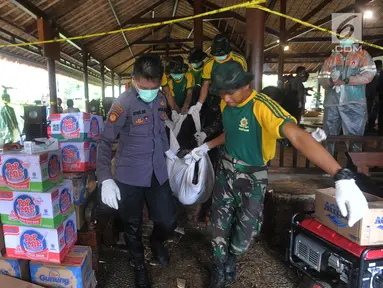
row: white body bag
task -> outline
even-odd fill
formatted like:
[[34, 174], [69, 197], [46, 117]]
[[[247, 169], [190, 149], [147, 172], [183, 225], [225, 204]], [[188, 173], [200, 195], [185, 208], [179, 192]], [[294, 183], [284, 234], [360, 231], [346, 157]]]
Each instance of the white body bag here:
[[[180, 147], [176, 138], [187, 115], [180, 115], [180, 119], [175, 123], [170, 121], [166, 123], [170, 130], [170, 149], [166, 152], [167, 160], [167, 167], [170, 185], [171, 188], [174, 194], [183, 205], [191, 205], [197, 203], [205, 203], [209, 198], [213, 190], [215, 175], [212, 164], [208, 155], [204, 156], [199, 159], [194, 159], [189, 153], [183, 158], [176, 157]], [[197, 132], [201, 132], [201, 125], [199, 115], [199, 114], [192, 114]], [[193, 185], [193, 177], [197, 181]], [[196, 165], [198, 161], [198, 168], [196, 171]], [[204, 143], [197, 143], [198, 145], [202, 145]]]

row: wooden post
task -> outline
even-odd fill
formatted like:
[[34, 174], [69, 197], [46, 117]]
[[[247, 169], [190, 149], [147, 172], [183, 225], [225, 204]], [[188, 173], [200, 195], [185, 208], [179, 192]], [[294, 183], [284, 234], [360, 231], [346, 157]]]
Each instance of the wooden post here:
[[[203, 25], [202, 18], [197, 18], [195, 19], [194, 20], [194, 47], [203, 49]], [[197, 15], [202, 13], [202, 0], [194, 0], [194, 15]]]
[[54, 114], [57, 113], [57, 95], [56, 80], [55, 61], [53, 58], [47, 58], [47, 65], [49, 81], [50, 102], [50, 114]]
[[105, 73], [104, 75], [105, 70], [103, 62], [101, 62], [100, 65], [101, 81], [101, 96], [103, 102], [105, 98]]
[[112, 93], [112, 98], [115, 98], [114, 87], [114, 78], [115, 76], [113, 71], [111, 71], [111, 79]]
[[262, 82], [264, 59], [264, 43], [265, 21], [265, 12], [261, 10], [252, 8], [246, 8], [246, 22], [247, 48], [247, 56], [249, 60], [250, 71], [254, 74], [254, 80], [252, 86], [255, 90], [260, 91], [262, 88]]
[[122, 91], [121, 90], [121, 82], [122, 78], [121, 75], [119, 75], [118, 80], [119, 91], [119, 95], [121, 95]]
[[84, 49], [83, 50], [83, 71], [84, 87], [85, 105], [86, 112], [89, 113], [89, 94], [88, 77], [88, 62], [89, 56], [88, 52]]
[[[285, 57], [284, 48], [286, 44], [286, 18], [282, 17], [280, 17], [280, 37], [279, 48], [278, 69], [278, 86], [280, 86], [280, 88], [283, 88], [283, 83], [284, 63]], [[286, 14], [286, 4], [287, 0], [280, 0], [280, 9], [281, 13]]]

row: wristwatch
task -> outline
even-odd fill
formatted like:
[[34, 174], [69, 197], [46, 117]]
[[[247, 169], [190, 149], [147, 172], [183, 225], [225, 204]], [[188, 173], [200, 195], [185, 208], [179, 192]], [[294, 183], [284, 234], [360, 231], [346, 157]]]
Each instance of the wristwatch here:
[[349, 84], [350, 80], [349, 78], [345, 78], [344, 81], [346, 85]]
[[355, 179], [355, 173], [349, 169], [345, 168], [341, 168], [333, 177], [333, 179], [335, 182], [339, 180], [346, 180]]

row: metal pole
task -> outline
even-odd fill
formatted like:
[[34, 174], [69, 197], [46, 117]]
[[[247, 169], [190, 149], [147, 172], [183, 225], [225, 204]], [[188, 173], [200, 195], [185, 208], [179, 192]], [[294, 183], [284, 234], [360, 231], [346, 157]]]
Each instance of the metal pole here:
[[47, 65], [49, 81], [50, 101], [50, 114], [53, 114], [57, 113], [57, 98], [56, 79], [55, 64], [55, 60], [51, 58], [47, 58]]
[[83, 50], [83, 75], [84, 87], [85, 105], [86, 112], [89, 113], [89, 95], [88, 78], [88, 59], [89, 55], [87, 51], [84, 48]]
[[119, 91], [119, 95], [121, 95], [122, 91], [121, 90], [121, 82], [122, 78], [121, 75], [119, 75], [118, 80]]
[[112, 98], [115, 98], [114, 87], [114, 82], [115, 76], [113, 71], [111, 71], [111, 79], [112, 93]]
[[101, 75], [101, 94], [102, 102], [105, 98], [105, 75], [104, 73], [105, 71], [103, 62], [102, 61], [100, 65], [101, 67], [100, 66], [101, 71], [100, 69]]
[[[283, 87], [283, 79], [285, 56], [284, 50], [286, 43], [285, 41], [286, 37], [286, 18], [282, 17], [279, 18], [280, 22], [280, 38], [279, 49], [278, 70], [278, 86]], [[286, 14], [287, 5], [286, 4], [287, 0], [281, 0], [280, 3], [280, 9], [281, 13]]]
[[[203, 25], [202, 18], [197, 18], [195, 19], [194, 20], [194, 47], [203, 49], [202, 48], [203, 46]], [[194, 15], [197, 15], [202, 13], [202, 0], [194, 0]]]
[[247, 51], [246, 55], [249, 60], [250, 71], [254, 74], [254, 80], [252, 86], [255, 90], [260, 91], [262, 88], [262, 82], [264, 59], [264, 44], [265, 22], [265, 12], [261, 10], [252, 8], [246, 8], [246, 18], [247, 26], [246, 24], [247, 44]]

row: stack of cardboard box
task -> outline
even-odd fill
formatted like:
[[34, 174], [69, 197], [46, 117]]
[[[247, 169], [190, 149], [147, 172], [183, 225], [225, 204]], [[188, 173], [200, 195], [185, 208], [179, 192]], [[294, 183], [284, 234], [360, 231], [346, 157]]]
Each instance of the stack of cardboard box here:
[[84, 207], [82, 205], [86, 199], [89, 191], [88, 186], [94, 186], [90, 183], [95, 183], [95, 176], [97, 148], [95, 142], [99, 139], [104, 127], [102, 116], [93, 115], [86, 113], [65, 113], [63, 114], [54, 114], [50, 116], [51, 122], [51, 137], [59, 140], [62, 156], [64, 178], [72, 180], [74, 193], [74, 201], [77, 218], [77, 225], [79, 230], [84, 223]]

